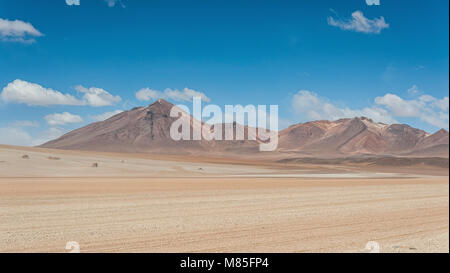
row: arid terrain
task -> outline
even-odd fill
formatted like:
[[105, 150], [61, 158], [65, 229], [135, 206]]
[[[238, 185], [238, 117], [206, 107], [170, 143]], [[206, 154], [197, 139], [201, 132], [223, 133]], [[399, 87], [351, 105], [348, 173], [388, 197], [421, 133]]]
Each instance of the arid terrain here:
[[0, 252], [64, 252], [68, 241], [78, 241], [82, 252], [369, 252], [365, 247], [368, 241], [378, 241], [382, 252], [449, 252], [449, 188], [448, 165], [443, 167], [419, 162], [404, 166], [378, 166], [365, 161], [321, 162], [294, 159], [281, 162], [171, 155], [109, 153], [28, 148], [0, 145]]

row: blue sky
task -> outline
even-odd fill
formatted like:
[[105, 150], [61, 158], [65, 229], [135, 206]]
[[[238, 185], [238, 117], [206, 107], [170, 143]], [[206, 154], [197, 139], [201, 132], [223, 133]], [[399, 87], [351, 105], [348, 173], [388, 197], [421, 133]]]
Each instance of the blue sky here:
[[448, 127], [449, 54], [449, 1], [405, 1], [381, 0], [379, 5], [367, 5], [366, 0], [330, 1], [206, 1], [72, 0], [18, 0], [14, 1], [0, 0], [0, 143], [34, 145], [107, 116], [112, 113], [151, 103], [157, 97], [163, 97], [175, 103], [189, 104], [189, 95], [202, 93], [206, 101], [223, 106], [227, 104], [279, 104], [280, 127], [315, 119], [331, 119], [364, 115], [385, 123], [405, 123], [431, 132]]

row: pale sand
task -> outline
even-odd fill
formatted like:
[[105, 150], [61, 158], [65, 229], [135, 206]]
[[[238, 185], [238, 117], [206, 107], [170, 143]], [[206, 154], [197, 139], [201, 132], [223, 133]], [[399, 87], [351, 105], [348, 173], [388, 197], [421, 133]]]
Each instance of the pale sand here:
[[[359, 173], [345, 171], [342, 167], [300, 167], [293, 169], [248, 162], [240, 165], [214, 164], [190, 158], [191, 163], [165, 158], [149, 158], [129, 155], [60, 151], [0, 146], [0, 252], [65, 252], [66, 241], [78, 241], [82, 252], [368, 252], [364, 249], [367, 241], [378, 241], [382, 252], [449, 252], [449, 187], [448, 176], [428, 176], [397, 174], [384, 178], [363, 170]], [[288, 175], [306, 174], [312, 175], [335, 174], [340, 177], [282, 177]], [[93, 162], [100, 164], [98, 168], [90, 167]], [[60, 157], [60, 160], [48, 159], [49, 156]], [[29, 155], [30, 159], [22, 159], [23, 154]]]

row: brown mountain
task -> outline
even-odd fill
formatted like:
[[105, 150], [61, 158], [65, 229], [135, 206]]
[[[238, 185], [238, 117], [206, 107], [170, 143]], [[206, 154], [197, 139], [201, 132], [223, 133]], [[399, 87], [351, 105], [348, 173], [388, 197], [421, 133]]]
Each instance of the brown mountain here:
[[411, 153], [411, 154], [416, 155], [428, 156], [432, 156], [449, 157], [449, 132], [443, 129], [442, 129], [437, 132], [433, 134], [426, 137], [419, 142]]
[[361, 118], [343, 119], [335, 121], [316, 121], [294, 125], [280, 132], [279, 145], [279, 151], [295, 151], [308, 155], [379, 155], [404, 155], [427, 156], [441, 156], [448, 157], [449, 137], [448, 131], [442, 130], [432, 135], [430, 135], [424, 131], [402, 124], [394, 124], [390, 125], [374, 122], [370, 119], [361, 116]]
[[[448, 157], [449, 139], [449, 132], [441, 130], [431, 135], [421, 130], [402, 124], [389, 125], [375, 122], [367, 118], [341, 119], [333, 122], [324, 120], [297, 124], [279, 132], [278, 154], [291, 154], [309, 156], [331, 156], [335, 157], [363, 155], [427, 156]], [[246, 140], [248, 134], [255, 135], [256, 140], [222, 141], [191, 141], [185, 140], [175, 141], [170, 138], [170, 126], [177, 118], [170, 117], [171, 103], [161, 99], [145, 107], [139, 107], [116, 115], [104, 121], [94, 123], [68, 133], [55, 140], [45, 143], [41, 147], [61, 149], [89, 150], [115, 152], [171, 153], [176, 154], [207, 154], [216, 156], [224, 153], [247, 154], [257, 154], [261, 141], [256, 134], [244, 126]], [[203, 124], [185, 113], [184, 118], [189, 118], [191, 135], [194, 129]], [[224, 124], [217, 124], [213, 126], [222, 126], [223, 136], [225, 136]], [[243, 125], [233, 124], [234, 128]]]
[[[173, 105], [163, 100], [159, 100], [147, 107], [138, 107], [131, 110], [120, 113], [104, 121], [96, 122], [70, 132], [55, 140], [50, 141], [40, 146], [43, 147], [61, 149], [88, 150], [115, 152], [168, 152], [175, 150], [182, 152], [183, 146], [188, 144], [183, 141], [175, 141], [170, 138], [170, 124], [177, 119], [170, 117], [170, 110]], [[196, 148], [201, 149], [202, 147], [200, 143], [194, 142], [189, 144], [192, 149]], [[193, 125], [191, 122], [191, 130]]]
[[[39, 147], [62, 149], [85, 150], [113, 152], [129, 152], [183, 154], [208, 153], [231, 152], [248, 151], [257, 152], [259, 141], [250, 141], [246, 140], [236, 141], [193, 141], [185, 140], [175, 141], [170, 136], [170, 128], [172, 123], [179, 118], [170, 117], [170, 112], [174, 105], [162, 99], [160, 99], [146, 107], [138, 107], [118, 114], [104, 121], [96, 122], [70, 132], [56, 139], [43, 144]], [[184, 118], [189, 118], [191, 140], [193, 137], [194, 128], [201, 128], [202, 123], [194, 119], [189, 115], [185, 113]], [[248, 129], [245, 125], [245, 138], [248, 134]], [[234, 127], [242, 125], [234, 124]], [[214, 126], [225, 126], [223, 124]]]

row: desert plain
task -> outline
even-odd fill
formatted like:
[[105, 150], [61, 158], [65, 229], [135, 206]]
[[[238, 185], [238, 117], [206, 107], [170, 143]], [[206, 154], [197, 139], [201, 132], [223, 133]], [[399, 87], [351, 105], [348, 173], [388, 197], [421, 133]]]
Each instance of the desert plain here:
[[381, 252], [449, 252], [449, 183], [448, 168], [421, 166], [381, 168], [366, 165], [287, 163], [274, 163], [249, 159], [221, 159], [185, 156], [70, 151], [0, 145], [0, 252], [66, 252], [66, 242], [78, 241], [81, 252], [369, 252], [365, 245], [370, 241], [378, 242]]

